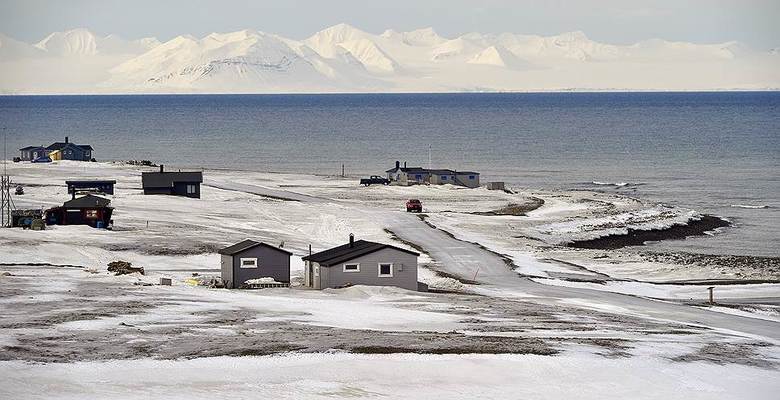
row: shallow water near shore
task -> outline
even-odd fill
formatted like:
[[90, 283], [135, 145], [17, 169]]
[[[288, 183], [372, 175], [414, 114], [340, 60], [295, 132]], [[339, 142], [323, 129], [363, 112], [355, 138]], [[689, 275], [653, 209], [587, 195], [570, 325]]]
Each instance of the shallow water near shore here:
[[75, 143], [92, 145], [99, 160], [147, 159], [174, 167], [201, 167], [339, 175], [343, 163], [349, 175], [381, 174], [397, 160], [427, 167], [429, 144], [434, 167], [481, 171], [483, 182], [499, 180], [524, 188], [601, 190], [631, 196], [725, 217], [734, 224], [713, 236], [649, 244], [651, 250], [780, 257], [776, 243], [780, 235], [780, 175], [780, 92], [752, 93], [619, 93], [346, 95], [134, 96], [0, 96], [0, 123], [6, 128], [9, 149], [58, 141], [67, 135]]

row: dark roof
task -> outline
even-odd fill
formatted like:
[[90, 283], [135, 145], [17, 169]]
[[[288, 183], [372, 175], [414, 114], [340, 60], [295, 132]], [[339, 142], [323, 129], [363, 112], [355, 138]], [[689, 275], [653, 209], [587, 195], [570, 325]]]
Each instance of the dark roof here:
[[72, 146], [77, 147], [83, 150], [93, 150], [93, 148], [89, 145], [77, 145], [71, 142], [56, 142], [45, 148], [48, 150], [52, 151], [61, 150], [65, 148], [65, 147]]
[[24, 151], [36, 149], [43, 148], [43, 146], [29, 146], [19, 149], [20, 151]]
[[116, 180], [66, 180], [65, 182], [67, 185], [74, 184], [116, 184]]
[[401, 167], [399, 168], [394, 168], [386, 171], [387, 173], [394, 172], [398, 170], [408, 173], [425, 173], [439, 175], [444, 175], [448, 174], [455, 175], [453, 174], [462, 175], [480, 175], [476, 172], [466, 171], [458, 171], [447, 169], [430, 169], [418, 167]]
[[403, 172], [420, 171], [425, 171], [425, 169], [421, 167], [400, 167], [398, 168], [393, 168], [386, 171], [384, 172], [393, 172], [399, 170]]
[[281, 248], [269, 245], [261, 242], [258, 242], [248, 239], [233, 245], [223, 248], [218, 251], [219, 254], [230, 255], [234, 255], [258, 246], [263, 246], [291, 255], [294, 254]]
[[202, 172], [142, 172], [142, 186], [145, 188], [149, 188], [172, 187], [175, 182], [194, 183], [192, 182], [200, 183], [203, 181]]
[[357, 240], [351, 247], [349, 243], [313, 254], [302, 258], [305, 261], [309, 261], [316, 262], [323, 266], [330, 266], [342, 263], [364, 255], [372, 253], [386, 248], [390, 248], [417, 256], [419, 256], [418, 253], [390, 245], [362, 240]]
[[108, 199], [92, 195], [88, 195], [68, 201], [63, 204], [63, 207], [70, 208], [77, 208], [106, 207], [112, 202]]
[[47, 150], [51, 150], [53, 151], [60, 150], [70, 143], [62, 142], [56, 142], [46, 147]]

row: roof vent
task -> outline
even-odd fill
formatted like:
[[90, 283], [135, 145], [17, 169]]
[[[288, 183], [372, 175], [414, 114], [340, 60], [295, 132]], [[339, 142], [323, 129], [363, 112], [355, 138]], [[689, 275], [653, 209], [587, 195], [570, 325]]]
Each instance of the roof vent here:
[[159, 167], [159, 172], [162, 173], [164, 172], [164, 166], [162, 163]]
[[350, 233], [349, 238], [349, 248], [354, 247], [354, 234]]

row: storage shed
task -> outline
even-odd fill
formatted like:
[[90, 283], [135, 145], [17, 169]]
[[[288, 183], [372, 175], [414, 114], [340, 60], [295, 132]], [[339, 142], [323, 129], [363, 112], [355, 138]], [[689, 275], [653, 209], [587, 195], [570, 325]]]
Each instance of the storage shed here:
[[248, 239], [217, 251], [221, 256], [221, 276], [226, 288], [240, 288], [246, 286], [246, 281], [254, 279], [271, 278], [276, 282], [290, 284], [290, 257], [292, 253], [281, 248]]
[[418, 291], [417, 259], [419, 254], [415, 252], [390, 245], [362, 240], [355, 241], [354, 236], [350, 234], [349, 243], [304, 257], [305, 264], [304, 277], [304, 286], [316, 289], [337, 288], [355, 285], [394, 286], [414, 291]]

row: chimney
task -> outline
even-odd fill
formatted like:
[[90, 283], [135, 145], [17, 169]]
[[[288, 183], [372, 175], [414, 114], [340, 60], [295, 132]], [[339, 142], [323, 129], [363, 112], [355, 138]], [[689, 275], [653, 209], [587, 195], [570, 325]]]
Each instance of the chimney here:
[[349, 238], [349, 246], [350, 248], [354, 247], [354, 234], [350, 233]]
[[404, 164], [404, 168], [408, 167], [407, 166], [407, 162], [405, 160]]
[[396, 165], [396, 169], [399, 169], [400, 167], [400, 161], [396, 161], [395, 164]]
[[72, 200], [75, 200], [76, 198], [76, 192], [75, 187], [72, 193]]
[[68, 136], [65, 136], [65, 142], [66, 144], [69, 143], [69, 139]]
[[162, 163], [159, 167], [159, 172], [162, 173], [164, 172], [164, 166]]

